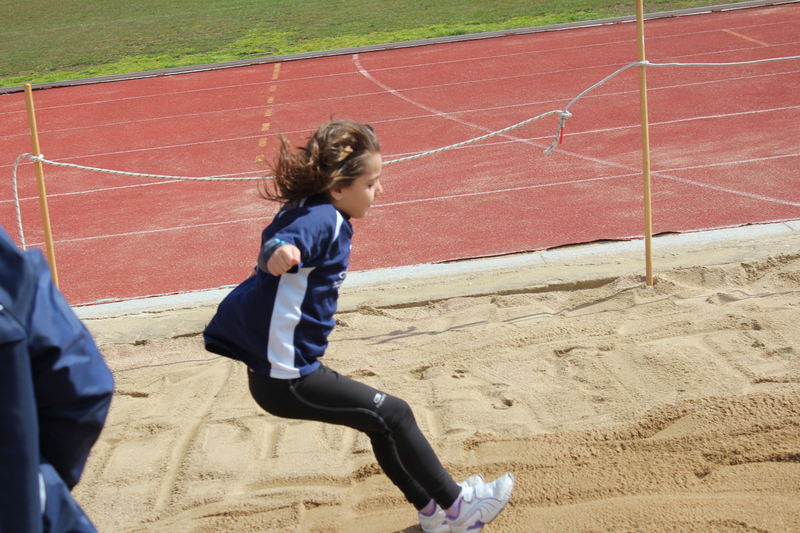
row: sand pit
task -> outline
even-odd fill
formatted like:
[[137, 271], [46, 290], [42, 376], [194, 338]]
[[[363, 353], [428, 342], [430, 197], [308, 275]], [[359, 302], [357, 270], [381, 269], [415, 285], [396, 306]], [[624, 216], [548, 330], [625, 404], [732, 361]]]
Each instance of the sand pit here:
[[[661, 270], [651, 288], [636, 274], [625, 274], [601, 286], [577, 285], [570, 290], [517, 288], [446, 298], [429, 298], [421, 283], [391, 289], [417, 295], [401, 305], [381, 305], [390, 288], [359, 294], [360, 303], [342, 311], [325, 362], [334, 369], [409, 400], [426, 435], [454, 477], [462, 479], [478, 471], [489, 479], [512, 470], [518, 485], [507, 510], [485, 532], [798, 532], [800, 523], [800, 252], [782, 251], [754, 255], [754, 259]], [[243, 365], [205, 352], [198, 335], [101, 346], [118, 384], [108, 423], [75, 494], [102, 532], [323, 532], [338, 533], [419, 532], [414, 511], [379, 470], [364, 436], [336, 426], [279, 420], [261, 411], [248, 395]], [[450, 293], [458, 295], [467, 283], [481, 284], [478, 274], [451, 282]], [[590, 261], [584, 260], [561, 268], [586, 268]]]

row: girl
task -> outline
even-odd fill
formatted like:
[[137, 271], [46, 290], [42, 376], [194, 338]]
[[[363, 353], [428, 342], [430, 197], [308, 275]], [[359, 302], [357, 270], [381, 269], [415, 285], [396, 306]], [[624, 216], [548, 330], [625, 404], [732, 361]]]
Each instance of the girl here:
[[226, 296], [204, 333], [206, 350], [245, 362], [248, 367], [250, 393], [261, 408], [278, 417], [326, 422], [351, 427], [368, 435], [377, 460], [384, 472], [418, 511], [422, 529], [426, 533], [477, 531], [496, 517], [509, 500], [515, 479], [508, 473], [489, 484], [477, 475], [458, 485], [445, 470], [418, 426], [407, 402], [339, 374], [320, 363], [333, 327], [339, 288], [345, 278], [353, 231], [349, 218], [362, 218], [382, 191], [380, 180], [382, 160], [378, 141], [371, 126], [345, 121], [334, 121], [321, 126], [304, 147], [294, 150], [283, 136], [273, 165], [274, 190], [266, 189], [263, 195], [284, 205], [262, 235], [262, 246], [254, 274]]

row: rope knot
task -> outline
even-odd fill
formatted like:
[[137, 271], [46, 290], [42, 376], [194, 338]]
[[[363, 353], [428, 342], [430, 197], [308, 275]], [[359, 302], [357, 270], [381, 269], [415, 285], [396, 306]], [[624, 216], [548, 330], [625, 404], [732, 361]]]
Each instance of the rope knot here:
[[550, 156], [559, 144], [563, 143], [564, 131], [565, 125], [568, 118], [572, 117], [572, 114], [565, 109], [558, 113], [559, 119], [559, 125], [557, 134], [555, 139], [549, 148], [544, 151], [544, 156]]

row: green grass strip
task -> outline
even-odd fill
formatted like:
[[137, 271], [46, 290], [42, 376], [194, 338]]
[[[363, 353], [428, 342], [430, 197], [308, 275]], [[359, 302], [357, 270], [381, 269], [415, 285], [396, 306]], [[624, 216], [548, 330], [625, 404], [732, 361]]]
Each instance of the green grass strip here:
[[[27, 2], [0, 0], [0, 87], [18, 86], [27, 83], [42, 83], [216, 63], [261, 57], [320, 51], [590, 20], [633, 14], [636, 6], [632, 0], [513, 0], [376, 0], [370, 1], [300, 0], [142, 0], [135, 2], [116, 0], [31, 0]], [[646, 11], [663, 11], [715, 4], [707, 1], [654, 0], [646, 4]]]

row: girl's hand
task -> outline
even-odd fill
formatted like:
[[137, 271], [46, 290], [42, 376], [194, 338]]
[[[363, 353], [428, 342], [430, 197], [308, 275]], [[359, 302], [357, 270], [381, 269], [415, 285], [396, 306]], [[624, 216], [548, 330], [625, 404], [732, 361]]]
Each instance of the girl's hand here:
[[295, 246], [291, 244], [286, 244], [276, 249], [268, 261], [267, 266], [269, 273], [275, 276], [279, 276], [291, 269], [293, 267], [300, 264], [301, 256], [300, 250]]

